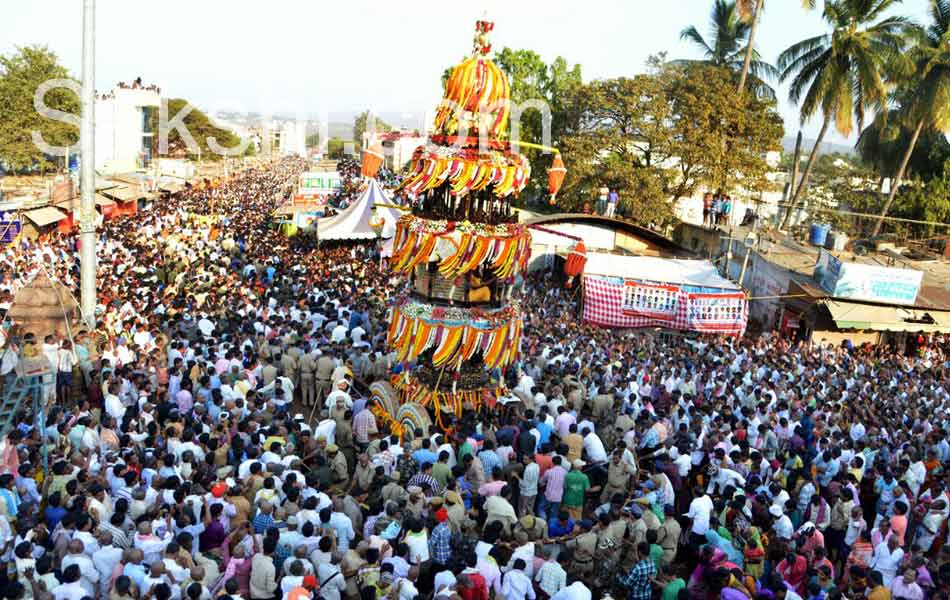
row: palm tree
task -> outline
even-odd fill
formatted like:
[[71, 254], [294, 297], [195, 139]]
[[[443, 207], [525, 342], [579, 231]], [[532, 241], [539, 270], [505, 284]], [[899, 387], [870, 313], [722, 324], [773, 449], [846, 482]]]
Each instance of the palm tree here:
[[710, 28], [711, 38], [708, 42], [693, 25], [681, 31], [680, 38], [691, 42], [703, 52], [705, 62], [730, 69], [735, 72], [743, 71], [745, 56], [750, 62], [747, 72], [751, 72], [751, 80], [757, 95], [771, 99], [775, 99], [775, 91], [764, 81], [777, 79], [778, 72], [773, 66], [761, 60], [759, 54], [747, 42], [751, 29], [750, 25], [743, 21], [735, 1], [729, 0], [715, 0], [710, 16]]
[[800, 116], [802, 123], [820, 113], [822, 117], [822, 124], [815, 144], [809, 155], [802, 178], [789, 203], [782, 225], [786, 227], [811, 174], [819, 148], [833, 119], [837, 131], [846, 137], [851, 134], [855, 120], [861, 130], [867, 113], [886, 104], [887, 92], [883, 77], [886, 63], [894, 58], [902, 48], [904, 32], [908, 23], [906, 18], [899, 16], [882, 17], [884, 13], [901, 0], [826, 0], [823, 16], [830, 26], [832, 32], [804, 40], [786, 49], [778, 58], [781, 82], [791, 79], [789, 97], [796, 105], [801, 101]]
[[930, 10], [932, 21], [925, 29], [915, 29], [914, 44], [906, 55], [907, 61], [912, 65], [907, 85], [911, 92], [901, 114], [914, 129], [902, 158], [887, 198], [873, 229], [872, 236], [878, 235], [899, 188], [909, 162], [923, 130], [928, 126], [943, 132], [950, 129], [950, 52], [950, 0], [931, 0]]
[[[754, 50], [754, 44], [761, 13], [764, 6], [764, 0], [737, 0], [737, 5], [740, 15], [744, 22], [749, 24], [749, 31], [745, 55], [738, 85], [738, 90], [741, 94], [743, 90], [754, 59], [757, 59]], [[817, 4], [817, 0], [802, 0], [803, 6], [808, 9], [814, 9]]]

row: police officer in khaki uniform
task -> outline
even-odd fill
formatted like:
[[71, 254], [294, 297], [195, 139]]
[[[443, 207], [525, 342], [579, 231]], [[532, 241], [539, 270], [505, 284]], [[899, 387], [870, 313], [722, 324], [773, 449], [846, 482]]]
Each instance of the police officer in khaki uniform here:
[[262, 382], [264, 386], [269, 385], [274, 382], [278, 374], [278, 368], [274, 364], [274, 359], [268, 359], [266, 365], [262, 369]]
[[339, 449], [336, 444], [331, 444], [326, 447], [326, 451], [329, 459], [329, 466], [331, 470], [333, 479], [333, 483], [335, 487], [345, 487], [349, 479], [348, 474], [346, 457]]
[[675, 508], [672, 504], [667, 504], [664, 508], [665, 519], [658, 531], [658, 539], [657, 543], [663, 548], [663, 553], [662, 562], [664, 565], [671, 564], [676, 557], [678, 546], [682, 531], [681, 526], [676, 519]]
[[331, 381], [330, 381], [335, 365], [333, 358], [330, 354], [325, 352], [316, 362], [315, 382], [316, 388], [316, 401], [318, 405], [322, 404], [323, 400], [330, 389]]
[[315, 381], [316, 361], [311, 353], [308, 351], [301, 356], [299, 361], [300, 377], [301, 400], [304, 406], [311, 406], [315, 404], [316, 400], [316, 390]]
[[571, 575], [575, 578], [577, 578], [588, 581], [594, 570], [594, 562], [597, 550], [598, 536], [596, 532], [592, 531], [592, 527], [590, 522], [584, 521], [580, 525], [585, 531], [573, 539], [564, 542], [565, 549], [573, 552], [574, 560], [571, 566]]
[[281, 356], [279, 363], [284, 375], [289, 378], [294, 385], [295, 389], [299, 384], [299, 366], [297, 358], [288, 351]]
[[445, 493], [445, 505], [448, 515], [447, 521], [453, 534], [457, 534], [461, 533], [466, 523], [467, 516], [463, 500], [458, 492], [453, 490], [450, 490]]
[[619, 494], [626, 497], [629, 489], [629, 485], [633, 472], [629, 464], [625, 463], [622, 459], [623, 455], [622, 451], [615, 450], [612, 454], [608, 466], [607, 481], [602, 492], [600, 501], [605, 504], [615, 494]]
[[408, 499], [409, 494], [405, 488], [400, 482], [400, 475], [399, 471], [393, 471], [389, 482], [384, 485], [381, 491], [381, 497], [384, 502], [392, 501], [401, 504], [405, 503]]
[[542, 519], [538, 518], [533, 515], [529, 514], [521, 517], [514, 527], [514, 532], [523, 531], [527, 536], [529, 541], [536, 542], [544, 539], [548, 537], [548, 530], [547, 523]]

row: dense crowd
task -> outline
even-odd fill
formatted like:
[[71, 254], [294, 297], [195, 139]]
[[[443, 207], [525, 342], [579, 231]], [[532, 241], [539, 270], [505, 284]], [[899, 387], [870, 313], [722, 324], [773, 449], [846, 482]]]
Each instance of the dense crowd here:
[[[942, 338], [924, 339], [915, 357], [880, 348], [794, 343], [769, 334], [756, 339], [696, 338], [594, 328], [578, 322], [574, 296], [553, 273], [532, 274], [523, 283], [525, 331], [519, 364], [491, 376], [506, 381], [511, 394], [490, 400], [494, 410], [469, 411], [445, 430], [394, 436], [369, 399], [368, 386], [406, 368], [386, 346], [387, 308], [403, 283], [389, 274], [371, 245], [316, 246], [312, 238], [282, 237], [269, 216], [306, 165], [289, 159], [268, 167], [245, 171], [216, 187], [193, 187], [139, 215], [105, 223], [100, 239], [98, 329], [68, 339], [21, 337], [3, 355], [0, 371], [6, 378], [44, 360], [56, 373], [44, 390], [51, 399], [44, 433], [25, 409], [0, 446], [0, 532], [5, 598], [46, 600], [377, 599], [442, 598], [696, 600], [813, 600], [868, 597], [872, 600], [946, 598], [950, 589], [950, 544], [946, 544], [950, 494], [946, 487], [950, 355]], [[41, 270], [73, 287], [78, 283], [77, 236], [67, 235], [4, 251], [1, 257], [3, 301]]]

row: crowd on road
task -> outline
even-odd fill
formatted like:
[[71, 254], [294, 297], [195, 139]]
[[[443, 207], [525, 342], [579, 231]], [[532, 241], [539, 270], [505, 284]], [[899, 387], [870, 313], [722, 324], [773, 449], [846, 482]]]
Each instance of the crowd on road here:
[[[43, 431], [25, 407], [0, 445], [0, 549], [4, 598], [47, 600], [483, 599], [782, 600], [905, 600], [946, 599], [950, 591], [949, 492], [947, 485], [950, 346], [940, 337], [922, 339], [917, 355], [907, 357], [885, 348], [796, 343], [769, 334], [753, 339], [680, 337], [594, 328], [579, 322], [572, 296], [551, 272], [528, 276], [523, 285], [525, 332], [519, 363], [504, 374], [511, 396], [493, 399], [497, 410], [466, 414], [447, 431], [414, 431], [399, 438], [377, 414], [367, 386], [405, 368], [386, 345], [388, 306], [403, 284], [388, 272], [371, 245], [317, 245], [310, 237], [282, 237], [270, 216], [306, 163], [286, 158], [272, 165], [244, 171], [217, 186], [194, 186], [147, 211], [105, 224], [100, 234], [97, 329], [61, 339], [20, 334], [0, 364], [5, 381], [40, 361], [57, 373], [44, 391], [51, 400]], [[68, 234], [0, 252], [2, 306], [41, 270], [74, 288], [79, 281], [77, 236]]]

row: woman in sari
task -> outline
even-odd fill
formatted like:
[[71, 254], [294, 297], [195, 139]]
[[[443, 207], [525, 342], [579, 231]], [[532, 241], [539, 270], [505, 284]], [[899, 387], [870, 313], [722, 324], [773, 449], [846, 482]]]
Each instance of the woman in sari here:
[[753, 526], [748, 529], [746, 535], [746, 545], [744, 551], [745, 572], [759, 580], [762, 577], [764, 570], [765, 549], [762, 540], [761, 532], [758, 527]]
[[700, 551], [698, 563], [690, 576], [687, 586], [688, 593], [691, 600], [706, 600], [707, 596], [711, 591], [710, 580], [717, 567], [726, 560], [726, 556], [724, 552], [711, 545], [705, 545]]
[[726, 538], [716, 531], [710, 529], [706, 535], [707, 540], [712, 546], [725, 554], [728, 561], [742, 569], [744, 562], [743, 554], [733, 545], [732, 541]]

